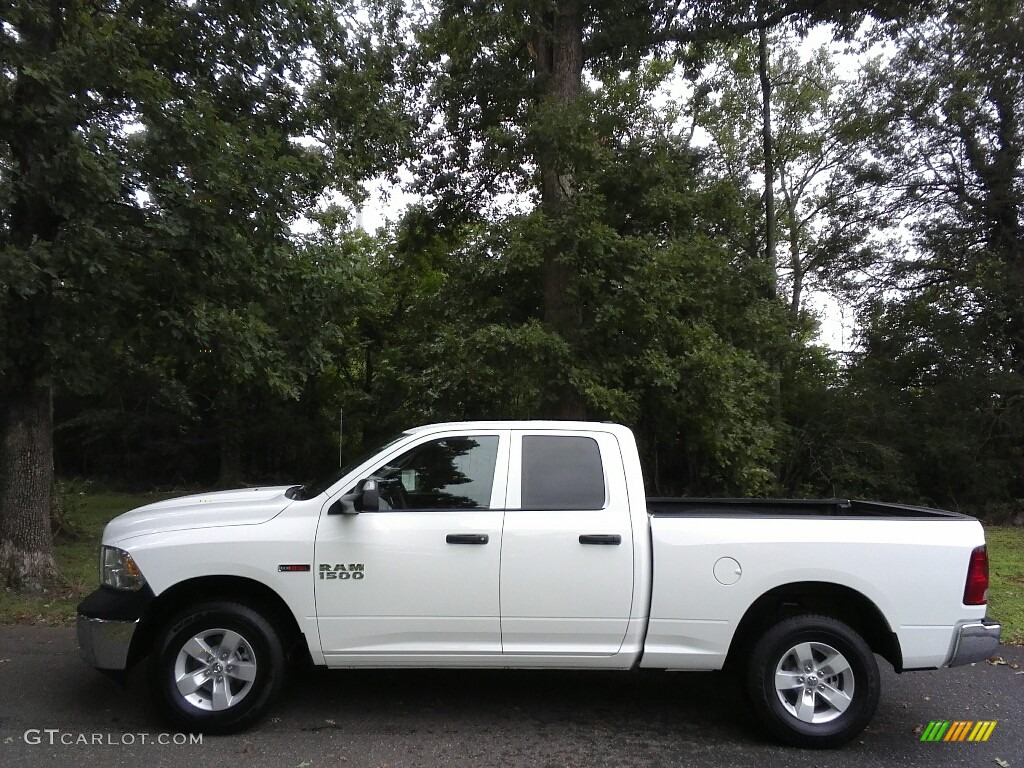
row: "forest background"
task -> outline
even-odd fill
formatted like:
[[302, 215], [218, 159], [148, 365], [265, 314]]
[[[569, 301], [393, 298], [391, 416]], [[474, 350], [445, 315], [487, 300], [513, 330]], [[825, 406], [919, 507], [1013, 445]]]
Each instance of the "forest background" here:
[[[53, 572], [52, 543], [69, 482], [89, 481], [133, 491], [311, 480], [401, 429], [426, 422], [471, 419], [585, 418], [626, 423], [637, 433], [652, 494], [862, 497], [933, 505], [1004, 523], [1024, 510], [1024, 4], [1019, 1], [895, 3], [813, 0], [442, 1], [423, 4], [381, 0], [4, 0], [0, 5], [0, 580], [13, 589], [37, 587]], [[379, 185], [399, 184], [413, 202], [378, 232], [363, 231], [354, 213]], [[855, 332], [846, 350], [828, 347], [810, 295], [841, 305]]]

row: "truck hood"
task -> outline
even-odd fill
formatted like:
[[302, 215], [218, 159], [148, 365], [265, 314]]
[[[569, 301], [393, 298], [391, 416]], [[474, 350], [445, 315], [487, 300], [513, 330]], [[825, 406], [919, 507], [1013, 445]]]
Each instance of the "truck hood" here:
[[199, 494], [168, 499], [143, 506], [120, 515], [109, 522], [104, 532], [103, 543], [108, 544], [141, 535], [167, 531], [213, 527], [260, 524], [273, 518], [293, 501], [284, 495], [290, 486], [269, 487], [240, 489]]

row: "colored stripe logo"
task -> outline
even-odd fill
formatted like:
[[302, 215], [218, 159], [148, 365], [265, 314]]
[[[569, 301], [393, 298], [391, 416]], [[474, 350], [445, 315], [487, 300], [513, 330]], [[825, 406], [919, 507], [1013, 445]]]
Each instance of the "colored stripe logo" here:
[[995, 728], [997, 721], [931, 721], [922, 733], [920, 741], [925, 742], [982, 742], [988, 740]]

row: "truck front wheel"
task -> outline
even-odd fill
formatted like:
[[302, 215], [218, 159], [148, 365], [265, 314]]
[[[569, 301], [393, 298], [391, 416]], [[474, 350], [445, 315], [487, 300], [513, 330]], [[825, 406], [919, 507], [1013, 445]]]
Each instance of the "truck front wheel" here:
[[856, 631], [830, 616], [802, 615], [783, 620], [770, 628], [754, 645], [749, 659], [747, 686], [754, 711], [769, 733], [781, 742], [796, 746], [819, 748], [838, 747], [860, 733], [873, 716], [880, 699], [880, 679], [877, 664], [870, 648]]
[[183, 730], [210, 733], [227, 733], [241, 730], [253, 724], [263, 715], [282, 687], [284, 672], [284, 657], [280, 637], [272, 624], [256, 610], [238, 603], [217, 601], [192, 606], [175, 616], [160, 633], [152, 660], [152, 682], [158, 702], [167, 717]]

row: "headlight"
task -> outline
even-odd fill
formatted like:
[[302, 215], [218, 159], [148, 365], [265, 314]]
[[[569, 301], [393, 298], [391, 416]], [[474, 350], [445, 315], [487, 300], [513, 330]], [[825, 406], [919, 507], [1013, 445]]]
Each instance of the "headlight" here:
[[136, 591], [146, 584], [145, 578], [129, 553], [116, 547], [102, 546], [100, 552], [100, 583], [115, 589]]

